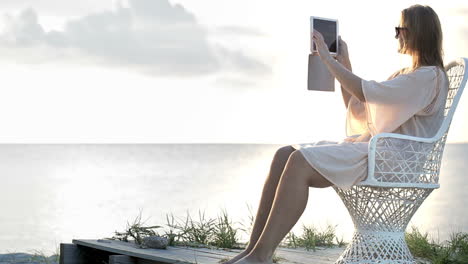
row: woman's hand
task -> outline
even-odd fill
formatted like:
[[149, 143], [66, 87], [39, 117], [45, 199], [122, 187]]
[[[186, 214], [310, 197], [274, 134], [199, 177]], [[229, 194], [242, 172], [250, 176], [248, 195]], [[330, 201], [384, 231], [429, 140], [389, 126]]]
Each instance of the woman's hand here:
[[313, 36], [313, 40], [317, 49], [317, 52], [323, 62], [325, 60], [333, 59], [333, 58], [330, 53], [327, 46], [321, 33], [314, 29]]
[[346, 138], [342, 141], [347, 142], [355, 142], [355, 141], [357, 137], [353, 137], [351, 136]]
[[319, 55], [321, 60], [327, 67], [330, 72], [342, 85], [349, 93], [359, 99], [362, 103], [365, 99], [362, 89], [362, 79], [351, 72], [352, 71], [334, 59], [331, 55], [325, 43], [322, 35], [315, 29], [313, 32], [313, 40], [317, 47], [317, 51]]
[[368, 142], [371, 138], [372, 137], [370, 133], [369, 132], [365, 132], [357, 137], [348, 137], [343, 140], [346, 142]]
[[336, 57], [337, 61], [344, 65], [350, 64], [349, 56], [348, 47], [346, 42], [342, 40], [341, 36], [340, 35], [339, 38], [338, 52]]

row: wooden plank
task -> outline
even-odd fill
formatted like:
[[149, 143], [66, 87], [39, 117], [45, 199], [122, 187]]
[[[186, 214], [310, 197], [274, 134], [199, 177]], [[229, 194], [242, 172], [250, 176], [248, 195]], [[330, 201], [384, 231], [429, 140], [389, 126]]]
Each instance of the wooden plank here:
[[[299, 263], [309, 263], [311, 259], [316, 260], [324, 261], [327, 263], [334, 263], [343, 252], [345, 249], [345, 247], [328, 248], [321, 247], [317, 247], [315, 251], [311, 250], [307, 250], [304, 248], [287, 248], [279, 247], [276, 251], [276, 256], [286, 259], [280, 262], [283, 263], [290, 263], [287, 261], [293, 260], [296, 262], [303, 260]], [[222, 258], [231, 258], [235, 256], [243, 250], [225, 250], [202, 248], [195, 248], [194, 251], [207, 253], [208, 254], [216, 255]]]
[[[237, 249], [221, 249], [201, 248], [178, 246], [168, 246], [167, 249], [142, 249], [133, 243], [114, 240], [74, 239], [73, 243], [84, 246], [110, 252], [114, 254], [125, 255], [134, 258], [137, 264], [174, 263], [182, 264], [187, 263], [218, 264], [221, 259], [229, 259], [235, 256], [243, 250]], [[276, 256], [281, 258], [279, 264], [304, 264], [308, 263], [329, 264], [333, 264], [345, 249], [344, 247], [336, 248], [319, 248], [315, 251], [312, 250], [308, 251], [303, 248], [283, 248], [281, 247], [276, 250]]]
[[317, 248], [316, 251], [311, 250], [307, 250], [304, 248], [278, 248], [278, 251], [284, 254], [302, 255], [309, 256], [313, 256], [317, 257], [321, 256], [330, 257], [334, 257], [338, 258], [344, 251], [346, 247], [333, 247], [331, 248]]
[[60, 253], [59, 264], [86, 264], [86, 261], [85, 257], [83, 253], [77, 245], [68, 243], [60, 243]]
[[[278, 248], [275, 255], [287, 259], [286, 263], [306, 263], [329, 264], [333, 264], [343, 252], [345, 248], [335, 248], [317, 249], [315, 252], [311, 250], [307, 251], [304, 249], [300, 249]], [[283, 263], [282, 261], [279, 262]]]
[[215, 257], [220, 259], [225, 258], [230, 258], [235, 256], [241, 252], [243, 251], [241, 250], [237, 250], [235, 251], [218, 249], [204, 248], [187, 247], [181, 246], [175, 246], [174, 249], [176, 250], [185, 251], [189, 250], [193, 252], [197, 252], [201, 254], [205, 254], [209, 256]]
[[167, 249], [154, 249], [150, 248], [142, 249], [133, 243], [114, 240], [78, 239], [74, 239], [71, 241], [75, 244], [89, 247], [118, 254], [132, 256], [138, 258], [166, 263], [178, 263], [182, 264], [197, 263], [217, 263], [218, 257], [213, 257], [212, 254], [208, 254], [191, 250], [186, 250], [174, 249], [174, 247], [167, 247]]
[[110, 253], [109, 252], [89, 247], [85, 247], [80, 245], [73, 244], [61, 243], [60, 246], [60, 254], [59, 263], [62, 264], [100, 264], [108, 261]]
[[137, 257], [136, 262], [136, 264], [167, 264], [163, 262], [153, 261], [154, 260], [139, 259]]
[[132, 256], [120, 255], [110, 255], [109, 258], [109, 264], [136, 264], [136, 262], [135, 258], [131, 257]]

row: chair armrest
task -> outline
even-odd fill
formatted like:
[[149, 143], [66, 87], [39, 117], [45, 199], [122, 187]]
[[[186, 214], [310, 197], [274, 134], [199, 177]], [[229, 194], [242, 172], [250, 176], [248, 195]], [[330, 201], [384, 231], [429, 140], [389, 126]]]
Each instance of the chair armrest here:
[[391, 138], [415, 141], [416, 142], [433, 143], [437, 141], [439, 139], [435, 137], [430, 138], [418, 137], [400, 134], [394, 133], [381, 133], [372, 137], [369, 143], [369, 149], [372, 144], [375, 146], [378, 140], [379, 140], [383, 138]]
[[393, 133], [380, 133], [371, 138], [368, 148], [368, 178], [357, 185], [366, 185], [386, 187], [407, 187], [436, 188], [440, 187], [438, 183], [441, 159], [446, 137], [439, 138], [435, 137], [431, 138], [427, 138], [417, 137]]

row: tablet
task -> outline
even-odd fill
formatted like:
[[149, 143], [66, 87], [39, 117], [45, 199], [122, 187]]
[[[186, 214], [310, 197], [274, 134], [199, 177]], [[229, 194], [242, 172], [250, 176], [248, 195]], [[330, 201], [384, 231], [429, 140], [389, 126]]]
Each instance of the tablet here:
[[338, 20], [336, 19], [322, 18], [314, 16], [310, 16], [310, 28], [311, 32], [310, 37], [311, 49], [311, 53], [317, 52], [312, 36], [314, 28], [322, 34], [331, 54], [336, 55], [338, 51]]

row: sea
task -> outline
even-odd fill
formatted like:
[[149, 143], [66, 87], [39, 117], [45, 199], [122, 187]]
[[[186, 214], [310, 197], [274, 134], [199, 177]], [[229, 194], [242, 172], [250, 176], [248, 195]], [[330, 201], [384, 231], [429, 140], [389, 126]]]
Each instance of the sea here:
[[[109, 238], [138, 222], [144, 226], [163, 226], [155, 230], [161, 235], [167, 230], [168, 219], [174, 219], [175, 223], [183, 225], [188, 218], [196, 222], [214, 220], [226, 214], [237, 230], [238, 239], [242, 242], [248, 242], [250, 224], [257, 211], [262, 189], [275, 151], [285, 145], [267, 144], [0, 144], [0, 254], [19, 252], [29, 253], [42, 252], [46, 255], [57, 254], [61, 243], [72, 243], [72, 239], [90, 239]], [[444, 152], [440, 177], [440, 188], [433, 191], [413, 217], [408, 226], [408, 231], [414, 226], [438, 243], [450, 238], [454, 232], [468, 232], [468, 143], [458, 144], [447, 144]], [[332, 188], [310, 188], [307, 208], [291, 231], [297, 235], [301, 234], [304, 226], [313, 226], [322, 231], [329, 225], [334, 226], [337, 237], [349, 242], [353, 232], [353, 223], [344, 205]]]

